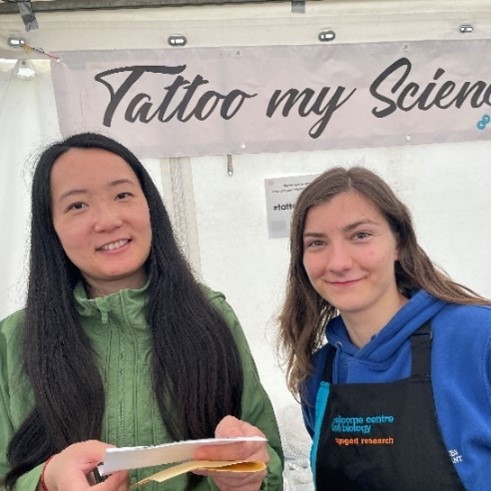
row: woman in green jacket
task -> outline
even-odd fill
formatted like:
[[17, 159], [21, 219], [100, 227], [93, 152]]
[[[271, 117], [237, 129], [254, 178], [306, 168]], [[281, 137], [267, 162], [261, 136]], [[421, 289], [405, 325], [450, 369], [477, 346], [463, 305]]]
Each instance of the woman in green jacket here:
[[[32, 216], [30, 246], [30, 271], [26, 307], [0, 323], [0, 479], [7, 490], [44, 491], [81, 491], [90, 487], [90, 476], [109, 446], [146, 446], [181, 440], [233, 436], [266, 436], [268, 443], [251, 442], [199, 449], [198, 459], [253, 460], [268, 463], [267, 471], [248, 474], [205, 472], [178, 477], [157, 489], [282, 490], [282, 451], [273, 408], [259, 380], [257, 371], [238, 320], [223, 296], [198, 283], [178, 248], [162, 199], [144, 167], [128, 149], [112, 139], [93, 133], [82, 133], [52, 145], [43, 152], [35, 169], [32, 188]], [[120, 471], [94, 487], [94, 491], [128, 490], [128, 472]], [[131, 484], [157, 471], [153, 467], [129, 471]]]

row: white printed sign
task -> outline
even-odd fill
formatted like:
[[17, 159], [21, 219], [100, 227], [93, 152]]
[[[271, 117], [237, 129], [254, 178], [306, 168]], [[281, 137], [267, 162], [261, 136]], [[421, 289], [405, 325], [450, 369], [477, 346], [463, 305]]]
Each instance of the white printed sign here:
[[318, 175], [307, 175], [301, 176], [265, 179], [266, 200], [269, 238], [275, 238], [288, 237], [290, 230], [290, 224], [297, 197], [301, 192]]

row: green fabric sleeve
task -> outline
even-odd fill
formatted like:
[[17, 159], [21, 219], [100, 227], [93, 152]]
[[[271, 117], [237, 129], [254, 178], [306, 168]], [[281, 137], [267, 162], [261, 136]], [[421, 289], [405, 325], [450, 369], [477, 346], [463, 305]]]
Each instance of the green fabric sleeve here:
[[[23, 390], [18, 384], [20, 371], [21, 373], [20, 361], [18, 357], [12, 359], [11, 354], [20, 352], [18, 332], [23, 318], [23, 312], [18, 312], [3, 320], [0, 324], [0, 450], [0, 482], [2, 482], [10, 468], [6, 455], [8, 444], [14, 432], [14, 416], [22, 421], [27, 414], [29, 407], [11, 407], [12, 400], [11, 395], [12, 391]], [[17, 481], [15, 489], [19, 491], [36, 491], [44, 463], [23, 474]]]
[[36, 491], [38, 487], [39, 481], [44, 464], [44, 462], [38, 466], [32, 469], [28, 472], [22, 475], [17, 481], [15, 487], [15, 491]]
[[8, 444], [14, 432], [9, 403], [9, 384], [8, 361], [8, 346], [10, 339], [9, 333], [11, 329], [12, 319], [8, 318], [0, 322], [0, 447], [1, 451], [0, 456], [0, 484], [2, 484], [5, 477], [10, 468], [8, 462], [6, 453]]

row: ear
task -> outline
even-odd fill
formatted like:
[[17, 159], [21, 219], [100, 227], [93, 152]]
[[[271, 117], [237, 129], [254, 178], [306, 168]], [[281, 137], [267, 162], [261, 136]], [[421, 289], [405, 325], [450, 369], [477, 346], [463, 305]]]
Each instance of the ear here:
[[396, 247], [394, 255], [394, 260], [395, 262], [399, 260], [400, 258], [399, 247]]
[[395, 262], [399, 260], [400, 258], [400, 257], [399, 237], [397, 233], [394, 233], [395, 245], [394, 256], [394, 260]]

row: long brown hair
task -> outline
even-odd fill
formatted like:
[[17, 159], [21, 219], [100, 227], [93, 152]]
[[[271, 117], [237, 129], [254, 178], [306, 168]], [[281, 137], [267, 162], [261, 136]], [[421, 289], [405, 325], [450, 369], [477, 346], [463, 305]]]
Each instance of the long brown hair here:
[[335, 307], [319, 295], [311, 285], [303, 265], [303, 235], [306, 217], [310, 208], [329, 201], [335, 196], [344, 192], [357, 192], [375, 204], [388, 223], [397, 240], [399, 251], [399, 258], [395, 266], [396, 283], [402, 294], [408, 296], [410, 291], [416, 289], [424, 289], [437, 298], [449, 302], [463, 304], [491, 304], [491, 302], [470, 289], [454, 281], [434, 264], [418, 244], [409, 210], [397, 197], [387, 183], [376, 174], [368, 169], [360, 167], [345, 168], [335, 167], [321, 174], [302, 191], [296, 203], [291, 223], [290, 244], [291, 255], [286, 290], [286, 298], [279, 316], [279, 347], [285, 355], [288, 387], [294, 395], [301, 395], [302, 386], [312, 370], [312, 355], [323, 343], [325, 325], [338, 314]]

